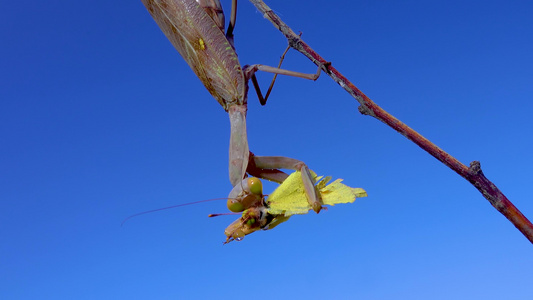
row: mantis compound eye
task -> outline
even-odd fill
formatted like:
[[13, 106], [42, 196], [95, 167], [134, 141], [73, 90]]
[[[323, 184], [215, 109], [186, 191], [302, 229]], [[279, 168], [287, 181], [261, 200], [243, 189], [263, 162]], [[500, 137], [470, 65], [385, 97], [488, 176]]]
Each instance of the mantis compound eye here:
[[233, 212], [240, 212], [244, 211], [244, 207], [242, 203], [234, 199], [228, 199], [227, 204], [228, 209]]
[[251, 193], [255, 195], [262, 195], [262, 185], [261, 180], [255, 177], [251, 177], [249, 178], [248, 179], [248, 187]]
[[241, 184], [236, 185], [229, 194], [227, 204], [228, 209], [233, 212], [241, 212], [250, 207], [257, 206], [261, 202], [263, 197], [262, 192], [262, 183], [258, 178], [254, 177], [250, 177], [242, 180]]

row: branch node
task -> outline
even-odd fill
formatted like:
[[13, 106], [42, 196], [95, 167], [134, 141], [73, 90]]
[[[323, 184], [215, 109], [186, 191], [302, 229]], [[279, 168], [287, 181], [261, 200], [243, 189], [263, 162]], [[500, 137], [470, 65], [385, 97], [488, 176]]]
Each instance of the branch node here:
[[372, 110], [365, 105], [366, 104], [362, 104], [358, 106], [358, 109], [359, 111], [362, 115], [375, 116]]
[[472, 175], [483, 175], [483, 173], [481, 169], [480, 162], [478, 161], [473, 161], [470, 163], [469, 172]]
[[302, 47], [300, 42], [301, 40], [302, 39], [298, 36], [289, 36], [291, 37], [287, 37], [289, 44], [291, 47], [298, 51], [302, 51]]

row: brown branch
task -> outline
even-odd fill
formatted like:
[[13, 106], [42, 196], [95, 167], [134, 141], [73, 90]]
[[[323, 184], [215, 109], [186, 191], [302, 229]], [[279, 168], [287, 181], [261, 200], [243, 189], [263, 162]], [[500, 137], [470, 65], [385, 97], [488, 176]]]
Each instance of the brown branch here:
[[288, 41], [290, 46], [306, 56], [318, 66], [322, 66], [323, 71], [325, 72], [359, 102], [359, 110], [362, 114], [371, 116], [383, 122], [410, 140], [464, 178], [477, 188], [488, 201], [516, 227], [521, 231], [523, 235], [533, 243], [533, 225], [507, 198], [493, 183], [484, 176], [478, 161], [473, 161], [468, 167], [441, 149], [421, 135], [394, 117], [377, 105], [323, 58], [317, 53], [296, 34], [261, 0], [250, 0], [254, 5], [263, 15], [267, 19], [278, 29], [284, 34]]

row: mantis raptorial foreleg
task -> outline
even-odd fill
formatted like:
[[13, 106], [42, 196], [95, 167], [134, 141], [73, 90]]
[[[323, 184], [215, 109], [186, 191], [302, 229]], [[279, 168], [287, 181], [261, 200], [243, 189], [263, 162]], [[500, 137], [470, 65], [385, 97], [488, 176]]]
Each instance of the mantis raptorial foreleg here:
[[[272, 173], [272, 169], [291, 169], [301, 171], [304, 184], [309, 203], [318, 214], [322, 206], [318, 194], [315, 189], [312, 177], [305, 163], [295, 159], [277, 156], [265, 157], [249, 156], [249, 149], [247, 141], [246, 126], [246, 105], [230, 107], [229, 111], [231, 127], [229, 168], [230, 176], [230, 180], [233, 186], [239, 183], [244, 177], [247, 172], [255, 176], [280, 183], [285, 179], [287, 175], [281, 171]], [[278, 75], [284, 75], [302, 78], [312, 80], [316, 80], [322, 71], [320, 66], [315, 74], [311, 74], [292, 71], [258, 64], [243, 67], [244, 76], [247, 80], [251, 78], [261, 104], [265, 105], [276, 78], [274, 77], [265, 97], [264, 98], [254, 73], [260, 70]], [[250, 158], [253, 158], [254, 167], [250, 167], [248, 164]], [[289, 48], [287, 48], [281, 58], [279, 65], [280, 67], [285, 54]]]
[[[243, 179], [247, 169], [248, 157], [249, 149], [247, 140], [246, 125], [246, 115], [247, 105], [231, 105], [228, 111], [230, 118], [231, 129], [230, 140], [229, 164], [230, 182], [234, 186]], [[312, 80], [316, 80], [320, 74], [321, 70], [319, 67], [316, 74], [309, 74], [291, 71], [257, 64], [256, 65], [246, 66], [244, 68], [244, 74], [247, 79], [251, 78], [260, 101], [263, 105], [267, 102], [267, 97], [263, 97], [254, 73], [260, 70], [276, 74], [292, 76]], [[271, 90], [272, 84], [269, 90]]]
[[[246, 125], [246, 115], [247, 105], [231, 105], [228, 110], [230, 121], [231, 130], [230, 137], [229, 166], [229, 173], [230, 181], [234, 187], [237, 184], [244, 178], [248, 168], [249, 154], [249, 149], [247, 140]], [[321, 70], [320, 66], [315, 74], [310, 74], [286, 70], [263, 65], [255, 64], [257, 65], [245, 66], [243, 70], [244, 75], [247, 80], [251, 78], [260, 101], [263, 105], [267, 102], [267, 97], [263, 97], [254, 73], [260, 70], [276, 74], [285, 75], [312, 80], [316, 80], [319, 77]], [[265, 169], [276, 168], [280, 168], [297, 169], [296, 163], [300, 167], [301, 161], [282, 161], [281, 167], [265, 167]], [[310, 201], [316, 204], [312, 207], [318, 212], [319, 210], [318, 198], [309, 191]], [[268, 92], [272, 89], [273, 83], [272, 83]]]
[[252, 153], [250, 153], [250, 165], [248, 169], [248, 173], [253, 176], [276, 182], [281, 183], [289, 176], [277, 169], [288, 169], [300, 171], [305, 190], [309, 204], [317, 214], [323, 206], [320, 197], [320, 193], [317, 192], [314, 179], [306, 164], [296, 159], [278, 156], [256, 156]]

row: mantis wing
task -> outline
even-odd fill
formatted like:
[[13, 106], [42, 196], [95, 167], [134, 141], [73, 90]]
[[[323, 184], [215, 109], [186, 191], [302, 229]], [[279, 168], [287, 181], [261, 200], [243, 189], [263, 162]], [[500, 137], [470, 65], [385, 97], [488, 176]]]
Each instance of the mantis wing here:
[[238, 61], [237, 55], [222, 32], [213, 20], [199, 5], [195, 0], [141, 0], [163, 32], [189, 65], [215, 99], [227, 110], [228, 106], [232, 104], [245, 104], [240, 102], [245, 101], [245, 81], [242, 69]]

